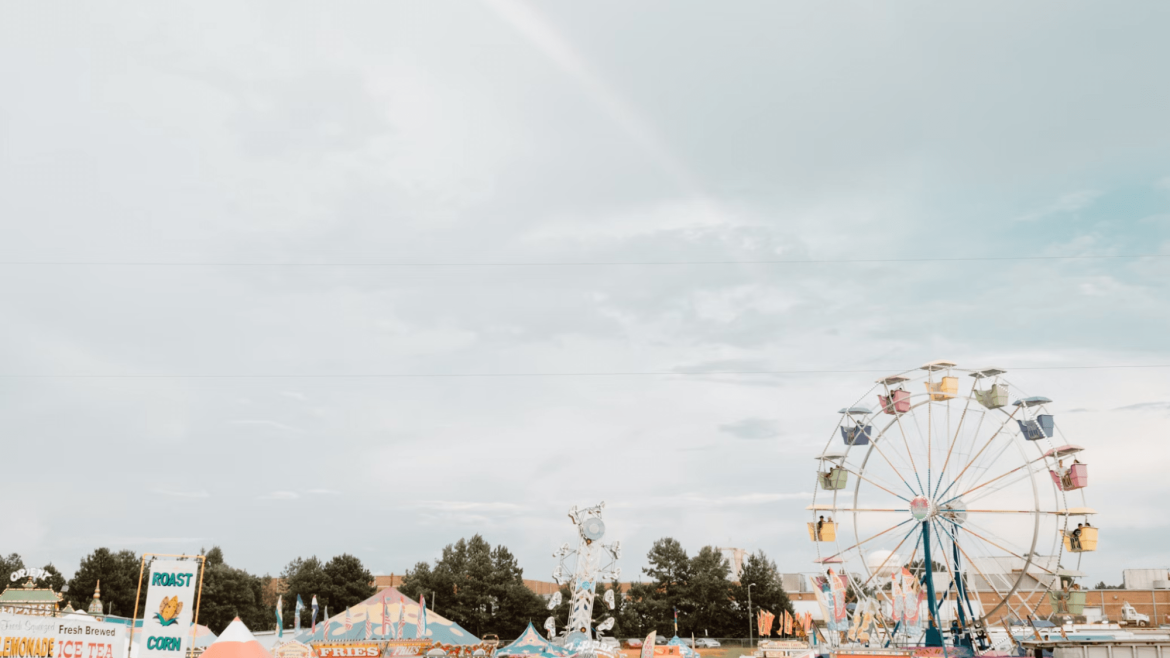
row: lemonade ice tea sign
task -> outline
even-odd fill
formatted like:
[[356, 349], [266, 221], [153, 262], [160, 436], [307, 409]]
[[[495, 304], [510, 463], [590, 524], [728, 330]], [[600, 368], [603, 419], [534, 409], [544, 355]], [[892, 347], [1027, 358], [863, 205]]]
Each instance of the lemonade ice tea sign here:
[[140, 658], [181, 658], [185, 656], [190, 636], [196, 589], [198, 585], [199, 565], [194, 561], [170, 561], [156, 560], [151, 565], [144, 614], [142, 643], [140, 647]]

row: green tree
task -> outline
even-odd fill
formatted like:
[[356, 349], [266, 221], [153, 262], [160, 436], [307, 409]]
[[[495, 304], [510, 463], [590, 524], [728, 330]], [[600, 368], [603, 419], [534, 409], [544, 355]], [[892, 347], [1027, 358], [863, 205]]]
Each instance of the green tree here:
[[[376, 590], [373, 576], [357, 557], [347, 554], [333, 557], [322, 569], [329, 580], [329, 601], [337, 611], [365, 600], [374, 594]], [[286, 605], [291, 606], [295, 604], [295, 595], [287, 597]], [[290, 613], [285, 619], [293, 620]]]
[[263, 605], [263, 588], [268, 578], [253, 575], [244, 570], [231, 567], [225, 563], [222, 550], [217, 546], [206, 552], [199, 618], [199, 622], [218, 634], [237, 616], [251, 629], [259, 631], [275, 628], [275, 610]]
[[16, 553], [12, 553], [5, 557], [0, 554], [0, 586], [0, 590], [8, 586], [13, 582], [10, 579], [12, 573], [25, 568], [23, 561], [20, 555]]
[[44, 577], [36, 579], [35, 583], [37, 587], [48, 588], [60, 592], [62, 587], [66, 585], [67, 581], [56, 567], [51, 562], [43, 567], [43, 571], [47, 572]]
[[133, 616], [140, 572], [140, 559], [133, 551], [125, 550], [115, 552], [103, 546], [82, 559], [74, 576], [68, 583], [69, 587], [68, 598], [75, 608], [84, 609], [88, 606], [99, 579], [101, 583], [101, 595], [106, 614], [127, 617]]
[[[794, 609], [783, 587], [779, 573], [774, 562], [767, 558], [766, 554], [761, 550], [748, 556], [744, 562], [739, 578], [739, 583], [732, 586], [732, 595], [735, 602], [733, 628], [732, 635], [740, 636], [745, 635], [749, 623], [754, 625], [756, 611], [763, 609], [778, 615], [783, 611], [793, 613]], [[749, 598], [748, 591], [751, 587], [750, 598], [752, 609], [748, 609]]]
[[317, 620], [322, 621], [326, 606], [332, 606], [331, 613], [341, 609], [330, 603], [332, 588], [330, 578], [324, 569], [324, 565], [315, 555], [308, 558], [296, 558], [289, 563], [281, 573], [283, 588], [282, 593], [284, 597], [282, 613], [287, 624], [292, 622], [295, 609], [295, 601], [298, 593], [307, 606], [302, 615], [302, 627], [309, 626], [311, 619], [311, 611], [308, 607], [314, 595], [318, 597], [321, 617]]
[[675, 608], [679, 609], [680, 621], [688, 617], [694, 608], [688, 596], [691, 577], [691, 562], [681, 544], [673, 538], [663, 538], [655, 541], [647, 555], [648, 566], [643, 568], [643, 573], [651, 579], [643, 588], [641, 582], [630, 589], [634, 599], [630, 605], [641, 627], [640, 633], [653, 630], [670, 638], [674, 633], [673, 620]]
[[687, 617], [680, 617], [680, 633], [687, 635], [724, 637], [734, 634], [735, 610], [733, 606], [732, 591], [733, 586], [729, 579], [731, 571], [729, 563], [718, 549], [707, 545], [691, 559], [690, 572], [686, 596], [690, 613]]
[[[294, 626], [295, 604], [297, 595], [301, 596], [306, 608], [302, 613], [302, 627], [309, 626], [311, 619], [310, 605], [313, 595], [317, 596], [322, 615], [317, 621], [323, 620], [326, 606], [331, 614], [336, 614], [346, 608], [367, 599], [376, 592], [373, 576], [358, 557], [347, 554], [332, 557], [327, 563], [323, 563], [315, 556], [308, 558], [296, 558], [287, 565], [282, 572], [282, 615], [287, 629]], [[273, 611], [270, 624], [276, 623]]]
[[542, 600], [524, 585], [522, 570], [509, 550], [501, 545], [494, 549], [478, 534], [469, 539], [462, 539], [445, 547], [433, 567], [422, 562], [406, 573], [400, 590], [412, 599], [425, 594], [442, 615], [456, 622], [478, 636], [491, 631], [504, 637], [518, 635], [530, 620], [539, 625], [544, 613]]

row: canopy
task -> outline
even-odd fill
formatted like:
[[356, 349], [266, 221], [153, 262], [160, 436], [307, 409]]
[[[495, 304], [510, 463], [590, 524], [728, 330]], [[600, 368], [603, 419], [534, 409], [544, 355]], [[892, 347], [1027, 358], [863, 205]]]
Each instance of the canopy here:
[[[345, 629], [346, 611], [343, 607], [327, 620], [317, 624], [316, 634], [305, 630], [296, 639], [304, 643], [325, 641], [324, 635], [325, 625], [329, 626], [329, 641], [362, 640], [366, 638], [365, 624], [368, 617], [371, 622], [371, 640], [393, 639], [401, 609], [404, 617], [402, 639], [418, 639], [417, 628], [420, 609], [417, 601], [410, 600], [395, 588], [391, 587], [379, 591], [371, 597], [350, 607], [350, 629]], [[480, 640], [457, 624], [428, 609], [426, 613], [426, 638], [442, 644], [461, 645], [479, 644]], [[383, 609], [384, 603], [387, 613], [386, 618], [388, 622], [383, 628]]]
[[544, 639], [530, 622], [525, 630], [518, 639], [508, 645], [497, 650], [495, 657], [524, 658], [528, 657], [543, 658], [563, 658], [568, 656], [569, 652], [565, 649], [555, 645]]
[[1062, 458], [1069, 455], [1075, 454], [1084, 450], [1081, 446], [1070, 444], [1055, 448], [1054, 448], [1044, 453], [1044, 457]]
[[672, 639], [667, 642], [667, 646], [675, 646], [680, 647], [680, 654], [688, 658], [699, 658], [699, 653], [695, 650], [686, 644], [676, 635]]
[[236, 617], [224, 630], [219, 636], [200, 656], [208, 658], [272, 658], [272, 654], [268, 650], [264, 649], [240, 619]]

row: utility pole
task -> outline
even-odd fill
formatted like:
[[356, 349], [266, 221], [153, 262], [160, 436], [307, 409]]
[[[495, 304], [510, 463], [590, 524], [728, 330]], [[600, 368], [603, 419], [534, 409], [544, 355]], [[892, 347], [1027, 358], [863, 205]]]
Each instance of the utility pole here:
[[755, 583], [751, 583], [748, 587], [749, 608], [748, 612], [749, 620], [749, 644], [751, 648], [754, 648], [754, 640], [752, 623], [753, 623], [752, 617], [753, 609], [751, 602], [751, 588], [754, 587]]

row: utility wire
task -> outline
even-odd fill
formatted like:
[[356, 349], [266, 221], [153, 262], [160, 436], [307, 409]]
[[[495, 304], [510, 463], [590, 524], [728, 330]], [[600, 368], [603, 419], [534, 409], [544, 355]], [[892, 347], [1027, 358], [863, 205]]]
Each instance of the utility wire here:
[[181, 262], [156, 261], [0, 261], [0, 267], [104, 267], [115, 266], [138, 267], [273, 267], [318, 268], [322, 267], [393, 268], [423, 267], [430, 268], [455, 268], [460, 267], [481, 268], [536, 267], [680, 266], [791, 265], [824, 264], [852, 264], [964, 262], [1037, 261], [1113, 260], [1159, 259], [1170, 258], [1170, 254], [1028, 256], [948, 257], [903, 258], [813, 259], [646, 261], [395, 261], [343, 262], [339, 261], [315, 262], [194, 261]]
[[[535, 378], [667, 376], [695, 377], [718, 376], [766, 376], [791, 375], [891, 373], [898, 368], [885, 369], [821, 370], [734, 370], [712, 371], [589, 371], [567, 372], [508, 372], [486, 373], [370, 373], [346, 374], [0, 374], [0, 379], [233, 379], [431, 379], [456, 378]], [[1157, 369], [1170, 368], [1170, 364], [1144, 364], [1137, 365], [1038, 366], [1032, 367], [1003, 368], [1007, 371], [1138, 369]]]

